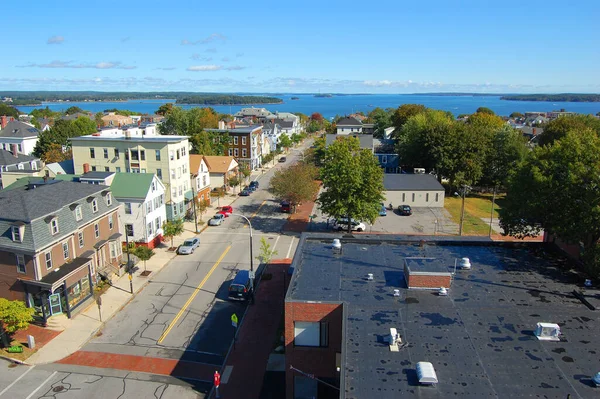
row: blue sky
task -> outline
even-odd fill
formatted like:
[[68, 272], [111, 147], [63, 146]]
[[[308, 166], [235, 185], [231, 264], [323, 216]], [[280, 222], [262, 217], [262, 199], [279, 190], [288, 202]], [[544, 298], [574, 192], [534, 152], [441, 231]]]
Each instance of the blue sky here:
[[14, 0], [2, 5], [3, 60], [0, 64], [0, 90], [192, 91], [215, 92], [329, 92], [352, 93], [486, 92], [600, 92], [600, 2], [583, 0], [572, 3], [549, 1], [392, 1], [353, 2], [349, 1], [176, 1], [130, 0], [94, 2], [32, 0], [26, 7]]

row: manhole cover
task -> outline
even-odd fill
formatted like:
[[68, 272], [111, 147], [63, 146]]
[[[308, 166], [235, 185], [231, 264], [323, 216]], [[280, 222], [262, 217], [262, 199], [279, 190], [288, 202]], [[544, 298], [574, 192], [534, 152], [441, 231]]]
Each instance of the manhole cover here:
[[60, 385], [55, 387], [51, 390], [54, 392], [61, 392], [65, 390], [64, 386]]

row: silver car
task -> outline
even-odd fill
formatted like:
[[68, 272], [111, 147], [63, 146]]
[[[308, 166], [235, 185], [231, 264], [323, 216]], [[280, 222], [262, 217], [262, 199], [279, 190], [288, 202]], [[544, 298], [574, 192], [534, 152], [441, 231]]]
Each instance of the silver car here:
[[192, 254], [197, 247], [199, 246], [199, 242], [200, 242], [198, 238], [191, 238], [193, 239], [188, 239], [184, 241], [184, 242], [178, 249], [178, 254]]
[[217, 226], [222, 224], [225, 219], [225, 215], [221, 214], [217, 214], [210, 219], [208, 223], [209, 226]]

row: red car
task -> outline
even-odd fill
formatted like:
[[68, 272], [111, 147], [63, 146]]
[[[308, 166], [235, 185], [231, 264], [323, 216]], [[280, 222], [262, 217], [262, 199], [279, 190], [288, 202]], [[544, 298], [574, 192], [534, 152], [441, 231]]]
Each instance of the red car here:
[[226, 217], [233, 213], [233, 208], [230, 206], [223, 206], [219, 212], [218, 213], [218, 214], [222, 214]]

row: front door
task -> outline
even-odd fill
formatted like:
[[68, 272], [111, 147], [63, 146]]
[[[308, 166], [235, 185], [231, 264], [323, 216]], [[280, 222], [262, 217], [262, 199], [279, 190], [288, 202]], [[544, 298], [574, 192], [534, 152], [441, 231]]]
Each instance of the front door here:
[[61, 294], [57, 293], [49, 296], [50, 307], [51, 315], [61, 314], [62, 312], [62, 308], [60, 295]]

